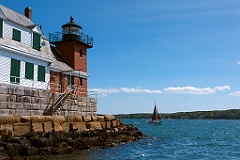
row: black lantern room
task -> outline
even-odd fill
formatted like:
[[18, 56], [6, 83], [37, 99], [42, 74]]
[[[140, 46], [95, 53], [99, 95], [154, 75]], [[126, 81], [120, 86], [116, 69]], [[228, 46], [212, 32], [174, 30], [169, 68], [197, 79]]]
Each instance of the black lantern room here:
[[63, 25], [62, 26], [63, 40], [71, 40], [76, 39], [74, 40], [79, 40], [81, 35], [82, 29], [82, 27], [74, 22], [74, 19], [71, 15], [70, 20], [71, 21]]

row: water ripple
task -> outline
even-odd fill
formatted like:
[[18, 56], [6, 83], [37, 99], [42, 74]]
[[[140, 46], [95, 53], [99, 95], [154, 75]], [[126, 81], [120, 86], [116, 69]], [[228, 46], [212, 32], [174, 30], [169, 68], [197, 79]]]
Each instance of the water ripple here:
[[[150, 125], [144, 120], [123, 120], [125, 124], [133, 124], [148, 137], [144, 138], [136, 142], [120, 145], [111, 148], [103, 149], [95, 149], [87, 151], [80, 151], [74, 155], [67, 155], [59, 156], [60, 160], [65, 160], [69, 159], [74, 160], [92, 160], [90, 159], [99, 160], [107, 160], [105, 159], [116, 160], [120, 159], [123, 160], [159, 160], [157, 159], [166, 160], [171, 160], [175, 159], [180, 160], [187, 160], [191, 159], [198, 160], [210, 160], [214, 159], [223, 160], [240, 160], [240, 120], [170, 120], [166, 120], [160, 125]], [[55, 156], [53, 160], [57, 160]]]

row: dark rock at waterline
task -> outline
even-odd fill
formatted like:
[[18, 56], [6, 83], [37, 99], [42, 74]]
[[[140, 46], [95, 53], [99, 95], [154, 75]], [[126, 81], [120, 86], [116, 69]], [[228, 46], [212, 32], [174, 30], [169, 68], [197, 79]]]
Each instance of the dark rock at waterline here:
[[41, 157], [45, 157], [53, 155], [70, 154], [74, 152], [74, 150], [81, 150], [93, 148], [105, 148], [117, 145], [117, 144], [135, 141], [145, 136], [144, 134], [132, 125], [125, 125], [121, 125], [116, 127], [96, 130], [92, 130], [84, 131], [74, 130], [70, 132], [66, 132], [62, 131], [44, 133], [46, 132], [31, 132], [24, 136], [18, 137], [12, 137], [7, 139], [3, 139], [0, 142], [0, 160], [20, 159], [38, 159]]

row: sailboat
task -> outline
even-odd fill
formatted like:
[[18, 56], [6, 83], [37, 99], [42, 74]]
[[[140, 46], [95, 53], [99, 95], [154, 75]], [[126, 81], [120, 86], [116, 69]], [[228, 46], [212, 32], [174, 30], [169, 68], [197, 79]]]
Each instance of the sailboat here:
[[156, 105], [156, 101], [155, 103], [154, 110], [152, 116], [152, 120], [148, 123], [160, 124], [161, 123], [161, 119], [160, 114], [159, 115]]

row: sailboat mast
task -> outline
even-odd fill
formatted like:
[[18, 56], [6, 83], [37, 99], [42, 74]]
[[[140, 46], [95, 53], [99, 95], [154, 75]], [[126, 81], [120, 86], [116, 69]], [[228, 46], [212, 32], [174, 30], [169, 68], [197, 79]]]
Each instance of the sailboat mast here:
[[156, 123], [156, 124], [161, 122], [161, 118], [159, 113], [158, 112], [156, 105], [156, 101], [155, 100], [154, 110], [152, 116], [152, 121], [148, 123]]
[[152, 117], [152, 121], [158, 120], [157, 119], [157, 114], [156, 101], [155, 102], [154, 111]]

